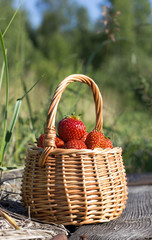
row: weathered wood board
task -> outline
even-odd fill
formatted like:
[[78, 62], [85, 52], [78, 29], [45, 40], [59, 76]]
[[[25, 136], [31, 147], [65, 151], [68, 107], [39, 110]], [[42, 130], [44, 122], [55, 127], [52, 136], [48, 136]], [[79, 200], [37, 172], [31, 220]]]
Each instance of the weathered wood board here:
[[128, 199], [126, 207], [122, 214], [119, 218], [108, 223], [104, 223], [95, 225], [85, 225], [78, 228], [72, 235], [68, 240], [78, 240], [82, 239], [93, 240], [136, 240], [138, 239], [143, 240], [148, 239], [152, 239], [152, 186], [135, 186], [133, 187], [129, 187], [128, 191], [129, 191]]

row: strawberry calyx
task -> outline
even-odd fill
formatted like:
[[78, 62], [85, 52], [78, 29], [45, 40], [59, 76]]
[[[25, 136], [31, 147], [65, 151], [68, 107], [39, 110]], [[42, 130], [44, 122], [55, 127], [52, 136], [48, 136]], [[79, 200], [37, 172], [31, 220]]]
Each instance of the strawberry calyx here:
[[111, 137], [107, 136], [109, 137], [105, 136], [104, 135], [105, 139], [110, 139], [111, 141]]
[[80, 120], [82, 115], [83, 114], [76, 115], [76, 113], [74, 112], [72, 113], [71, 114], [66, 116], [65, 118], [72, 118], [76, 120]]

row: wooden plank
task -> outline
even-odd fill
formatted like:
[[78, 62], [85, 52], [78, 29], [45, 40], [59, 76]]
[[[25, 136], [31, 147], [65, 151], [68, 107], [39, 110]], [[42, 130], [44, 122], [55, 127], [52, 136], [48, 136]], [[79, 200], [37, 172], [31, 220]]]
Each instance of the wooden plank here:
[[148, 173], [141, 173], [127, 174], [127, 178], [128, 186], [132, 186], [143, 185], [152, 185], [152, 173], [150, 172]]
[[129, 187], [128, 190], [129, 194], [128, 195], [128, 199], [126, 207], [121, 216], [117, 219], [107, 223], [103, 223], [94, 225], [93, 224], [89, 225], [85, 225], [78, 228], [76, 230], [70, 237], [69, 240], [78, 240], [82, 239], [93, 240], [133, 240], [138, 239], [142, 240], [147, 239], [152, 239], [152, 186], [138, 186], [134, 187]]

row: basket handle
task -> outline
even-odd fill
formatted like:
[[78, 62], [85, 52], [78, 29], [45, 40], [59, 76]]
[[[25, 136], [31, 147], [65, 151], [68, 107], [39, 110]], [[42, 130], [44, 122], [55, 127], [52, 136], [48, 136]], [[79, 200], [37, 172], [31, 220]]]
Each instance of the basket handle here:
[[55, 125], [55, 120], [58, 104], [63, 93], [65, 89], [70, 83], [75, 82], [79, 82], [87, 84], [92, 90], [95, 104], [96, 118], [96, 124], [94, 129], [102, 130], [103, 123], [102, 110], [102, 97], [100, 93], [99, 89], [95, 82], [92, 79], [85, 75], [79, 74], [74, 74], [67, 77], [61, 82], [60, 83], [56, 89], [48, 111], [46, 126], [45, 130], [44, 149], [42, 153], [39, 161], [39, 165], [42, 166], [44, 165], [47, 157], [51, 151], [51, 150], [55, 148], [55, 140], [56, 136]]

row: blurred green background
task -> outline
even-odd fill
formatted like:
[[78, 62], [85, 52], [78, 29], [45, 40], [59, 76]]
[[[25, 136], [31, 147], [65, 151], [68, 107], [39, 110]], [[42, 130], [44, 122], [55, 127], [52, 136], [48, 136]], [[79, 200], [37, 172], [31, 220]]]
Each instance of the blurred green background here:
[[[74, 73], [80, 73], [85, 74], [92, 78], [98, 85], [103, 97], [103, 113], [104, 125], [103, 127], [105, 135], [110, 136], [115, 146], [121, 146], [123, 149], [123, 157], [125, 166], [128, 173], [152, 171], [152, 67], [152, 46], [151, 42], [152, 36], [152, 13], [150, 0], [128, 0], [124, 1], [120, 0], [102, 1], [99, 7], [101, 14], [96, 21], [92, 21], [87, 9], [83, 6], [79, 5], [77, 1], [63, 0], [37, 0], [36, 7], [41, 20], [38, 26], [34, 27], [28, 11], [22, 5], [12, 21], [16, 9], [13, 0], [0, 0], [0, 31], [5, 34], [3, 39], [7, 50], [7, 56], [9, 76], [9, 87], [8, 124], [11, 118], [16, 100], [24, 95], [27, 91], [36, 81], [40, 80], [28, 95], [24, 98], [13, 133], [4, 156], [3, 166], [9, 167], [16, 167], [23, 166], [25, 162], [26, 152], [26, 148], [28, 144], [34, 142], [38, 136], [44, 132], [48, 108], [57, 85], [67, 76]], [[93, 98], [91, 92], [88, 86], [77, 83], [73, 83], [66, 90], [63, 95], [59, 104], [56, 119], [56, 125], [61, 118], [73, 112], [82, 113], [82, 118], [89, 132], [95, 127], [95, 114]], [[4, 126], [6, 84], [5, 75], [1, 85], [1, 100], [0, 107], [1, 111], [0, 120], [0, 139], [2, 142], [2, 134]], [[2, 47], [0, 50], [0, 57], [1, 75], [3, 70], [3, 64]], [[8, 30], [7, 27], [11, 20], [11, 22]]]

